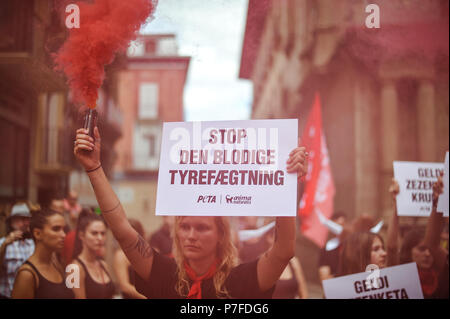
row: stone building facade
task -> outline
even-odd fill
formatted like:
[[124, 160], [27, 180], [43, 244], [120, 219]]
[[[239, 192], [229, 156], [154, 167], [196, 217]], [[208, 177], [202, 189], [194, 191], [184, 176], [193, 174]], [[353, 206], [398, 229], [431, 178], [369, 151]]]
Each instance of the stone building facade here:
[[[371, 1], [355, 0], [287, 0], [283, 1], [249, 0], [249, 6], [241, 60], [240, 77], [251, 80], [254, 86], [252, 113], [253, 119], [282, 118], [299, 118], [300, 137], [315, 95], [319, 92], [322, 102], [323, 128], [327, 143], [336, 190], [334, 205], [336, 210], [344, 211], [351, 218], [363, 213], [371, 214], [378, 219], [385, 218], [393, 211], [388, 189], [393, 173], [394, 160], [442, 162], [449, 147], [449, 44], [448, 40], [449, 18], [448, 1], [386, 0]], [[366, 18], [371, 14], [365, 10], [369, 3], [376, 3], [380, 10], [380, 29], [366, 28]], [[313, 272], [315, 260], [308, 263], [311, 269], [309, 279], [317, 279]], [[410, 223], [412, 219], [404, 218], [400, 223]], [[302, 243], [307, 247], [314, 249], [311, 243]], [[310, 253], [306, 259], [315, 259]]]

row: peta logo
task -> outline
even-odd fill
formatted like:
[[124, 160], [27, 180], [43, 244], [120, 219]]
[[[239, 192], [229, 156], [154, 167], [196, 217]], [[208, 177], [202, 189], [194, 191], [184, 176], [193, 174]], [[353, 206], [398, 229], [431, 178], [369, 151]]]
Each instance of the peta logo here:
[[243, 196], [241, 195], [237, 196], [227, 195], [225, 196], [226, 204], [251, 204], [252, 196]]
[[197, 203], [201, 203], [199, 202], [206, 203], [216, 203], [216, 196], [214, 195], [200, 195], [197, 200]]

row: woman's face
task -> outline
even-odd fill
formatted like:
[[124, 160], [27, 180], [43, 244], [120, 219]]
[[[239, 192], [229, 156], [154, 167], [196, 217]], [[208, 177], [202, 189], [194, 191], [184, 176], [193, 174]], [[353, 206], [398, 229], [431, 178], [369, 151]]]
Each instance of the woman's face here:
[[372, 243], [371, 252], [371, 264], [375, 264], [376, 265], [380, 268], [382, 268], [386, 267], [386, 257], [387, 255], [385, 249], [384, 251], [384, 246], [381, 240], [377, 237], [376, 236]]
[[55, 214], [47, 218], [47, 221], [43, 228], [39, 232], [37, 237], [36, 235], [36, 239], [52, 250], [59, 251], [64, 247], [64, 240], [66, 236], [65, 231], [64, 233], [65, 222], [64, 218], [60, 214]]
[[83, 244], [83, 247], [88, 249], [92, 251], [96, 254], [100, 255], [104, 249], [106, 237], [106, 228], [105, 224], [101, 221], [92, 221], [86, 228], [85, 232], [80, 234], [80, 238]]
[[427, 269], [431, 268], [432, 265], [434, 260], [429, 248], [423, 243], [420, 243], [420, 244], [412, 248], [412, 260], [417, 263], [418, 268]]
[[213, 217], [183, 217], [180, 222], [177, 229], [177, 235], [183, 254], [187, 259], [196, 260], [207, 258], [216, 255], [219, 236], [217, 226]]

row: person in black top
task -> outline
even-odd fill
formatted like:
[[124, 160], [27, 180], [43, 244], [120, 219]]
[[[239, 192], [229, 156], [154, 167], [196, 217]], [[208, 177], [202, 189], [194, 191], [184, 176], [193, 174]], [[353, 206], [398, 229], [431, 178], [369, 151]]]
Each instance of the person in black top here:
[[[262, 291], [259, 287], [257, 275], [257, 260], [237, 266], [237, 252], [232, 242], [229, 221], [227, 217], [177, 217], [175, 219], [175, 236], [174, 240], [175, 252], [175, 258], [170, 258], [162, 255], [155, 250], [153, 252], [154, 256], [151, 274], [146, 280], [137, 275], [135, 281], [137, 290], [148, 298], [161, 298], [174, 299], [190, 297], [209, 299], [221, 297], [236, 298], [257, 298], [266, 299], [271, 297], [273, 289]], [[206, 276], [198, 276], [198, 274], [206, 274]]]
[[50, 210], [44, 210], [33, 213], [30, 224], [30, 227], [35, 244], [35, 252], [19, 269], [16, 277], [12, 294], [12, 298], [21, 299], [74, 299], [74, 294], [66, 285], [65, 278], [63, 269], [55, 253], [61, 251], [64, 245], [65, 231], [64, 233], [65, 221], [63, 215], [58, 212]]
[[392, 196], [394, 212], [391, 218], [394, 226], [388, 234], [388, 238], [387, 243], [390, 248], [388, 255], [393, 255], [391, 259], [397, 264], [402, 264], [412, 262], [416, 263], [423, 293], [425, 299], [432, 298], [448, 298], [448, 252], [440, 246], [440, 237], [445, 225], [445, 218], [442, 213], [437, 213], [437, 205], [440, 194], [442, 194], [444, 189], [443, 179], [440, 175], [437, 180], [432, 186], [432, 210], [427, 223], [425, 231], [417, 226], [411, 230], [404, 236], [400, 249], [397, 246], [399, 234], [399, 218], [396, 205], [396, 198], [400, 191], [398, 183], [394, 178], [389, 190]]
[[[295, 217], [277, 217], [275, 229], [276, 232], [274, 246], [256, 261], [235, 266], [236, 250], [232, 242], [229, 224], [227, 217], [176, 217], [174, 234], [175, 260], [162, 256], [152, 249], [149, 243], [136, 232], [128, 221], [125, 212], [105, 175], [100, 162], [101, 139], [97, 126], [94, 130], [95, 140], [87, 134], [87, 129], [77, 129], [74, 153], [77, 159], [87, 172], [94, 190], [96, 197], [105, 219], [136, 273], [136, 289], [148, 298], [269, 298], [276, 282], [295, 252]], [[288, 173], [296, 173], [299, 179], [307, 173], [307, 154], [304, 147], [297, 147], [290, 153], [286, 169]]]
[[[338, 273], [339, 261], [340, 252], [342, 248], [342, 243], [345, 239], [345, 236], [348, 235], [348, 231], [344, 230], [337, 238], [339, 244], [335, 247], [329, 247], [328, 245], [321, 249], [319, 256], [318, 269], [319, 276], [321, 281], [333, 278]], [[337, 212], [333, 214], [331, 220], [345, 229], [346, 229], [346, 215], [342, 212]]]
[[173, 227], [173, 222], [174, 216], [163, 216], [163, 223], [161, 227], [155, 232], [151, 236], [149, 241], [151, 246], [162, 255], [171, 256], [172, 250], [172, 246], [173, 240], [172, 240], [170, 232]]
[[74, 287], [73, 289], [76, 299], [111, 299], [115, 292], [115, 287], [113, 283], [106, 264], [102, 258], [104, 254], [106, 235], [106, 226], [102, 218], [94, 213], [86, 210], [80, 213], [78, 221], [72, 265], [73, 264], [77, 265], [80, 273], [80, 284], [78, 288]]

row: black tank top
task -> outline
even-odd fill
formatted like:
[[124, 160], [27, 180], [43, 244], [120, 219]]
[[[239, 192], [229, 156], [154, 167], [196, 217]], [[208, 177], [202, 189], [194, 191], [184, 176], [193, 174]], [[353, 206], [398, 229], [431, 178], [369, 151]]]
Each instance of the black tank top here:
[[113, 297], [115, 290], [114, 284], [113, 283], [111, 277], [107, 271], [103, 266], [101, 262], [99, 263], [109, 278], [110, 282], [103, 284], [98, 283], [93, 280], [89, 273], [85, 264], [78, 258], [75, 259], [81, 264], [84, 269], [86, 274], [85, 281], [85, 290], [87, 299], [110, 299]]
[[292, 299], [296, 297], [298, 293], [298, 287], [299, 289], [298, 283], [296, 279], [295, 274], [293, 267], [290, 261], [288, 265], [290, 269], [292, 274], [292, 278], [290, 279], [283, 280], [279, 279], [276, 284], [276, 287], [272, 297], [274, 299]]
[[65, 282], [64, 277], [62, 283], [55, 283], [50, 281], [43, 277], [37, 269], [32, 263], [27, 260], [23, 263], [30, 265], [36, 273], [39, 279], [39, 284], [35, 291], [35, 299], [73, 299], [74, 295], [73, 291], [66, 286]]

